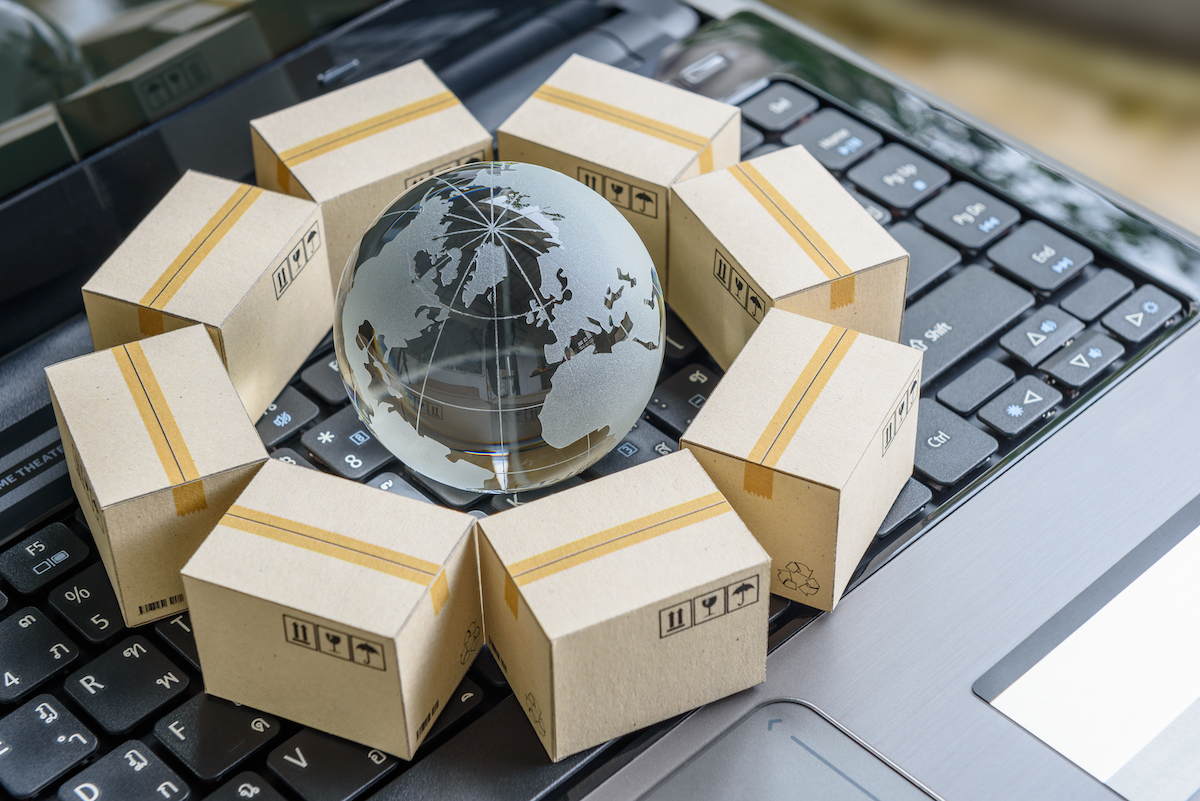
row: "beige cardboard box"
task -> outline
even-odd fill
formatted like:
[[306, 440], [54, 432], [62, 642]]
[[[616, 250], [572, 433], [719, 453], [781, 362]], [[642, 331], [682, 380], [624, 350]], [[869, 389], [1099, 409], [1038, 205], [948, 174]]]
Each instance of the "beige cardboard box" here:
[[345, 264], [373, 220], [406, 189], [437, 172], [468, 162], [491, 159], [491, 136], [421, 60], [250, 122], [257, 183], [263, 187], [320, 202], [327, 227], [333, 290], [336, 294]]
[[771, 592], [820, 609], [831, 611], [913, 468], [922, 355], [911, 348], [778, 310], [770, 311], [680, 440], [681, 447], [693, 453], [772, 558]]
[[192, 327], [52, 365], [45, 370], [72, 483], [128, 625], [140, 625], [187, 608], [179, 571], [219, 519], [267, 459], [266, 451], [246, 413], [204, 328]]
[[79, 154], [84, 155], [106, 145], [148, 123], [161, 118], [270, 60], [271, 54], [259, 28], [251, 14], [240, 14], [196, 31], [178, 36], [82, 88], [58, 102], [59, 113]]
[[82, 288], [94, 345], [98, 350], [201, 322], [207, 327], [250, 416], [257, 420], [328, 331], [334, 317], [321, 212], [314, 203], [189, 170]]
[[479, 557], [488, 644], [553, 761], [757, 684], [765, 679], [768, 557], [689, 453], [677, 453], [489, 517], [480, 522]]
[[252, 481], [183, 570], [206, 691], [410, 760], [467, 670], [481, 642], [482, 625], [473, 517], [303, 468], [272, 460]]
[[575, 177], [611, 201], [639, 233], [651, 256], [666, 289], [668, 202], [668, 189], [673, 183], [732, 165], [738, 161], [740, 149], [740, 110], [736, 107], [576, 55], [569, 58], [498, 130], [498, 148], [503, 159], [539, 164]]
[[673, 186], [670, 208], [670, 259], [667, 301], [723, 368], [729, 366], [769, 309], [775, 307], [881, 338], [897, 341], [901, 330], [909, 259], [907, 253], [802, 146], [794, 146]]
[[0, 196], [5, 196], [75, 161], [74, 152], [53, 104], [48, 103], [0, 124]]

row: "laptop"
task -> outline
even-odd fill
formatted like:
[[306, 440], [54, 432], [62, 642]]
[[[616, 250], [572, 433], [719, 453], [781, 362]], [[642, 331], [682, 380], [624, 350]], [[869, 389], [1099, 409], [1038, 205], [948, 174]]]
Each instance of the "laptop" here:
[[[1200, 240], [762, 4], [716, 0], [599, 3], [411, 2], [383, 4], [0, 200], [0, 224], [11, 256], [0, 298], [0, 561], [0, 670], [26, 680], [0, 689], [0, 785], [19, 798], [103, 798], [680, 798], [1192, 798], [1198, 793], [1196, 683], [1185, 668], [1198, 656], [1187, 612], [1197, 609], [1187, 581], [1200, 526], [1200, 424], [1196, 411], [1200, 338], [1193, 327], [1200, 290]], [[551, 764], [493, 660], [483, 652], [412, 763], [404, 763], [284, 720], [275, 734], [235, 741], [210, 719], [186, 614], [134, 630], [90, 620], [105, 593], [105, 578], [67, 482], [41, 369], [91, 349], [78, 291], [82, 283], [188, 167], [250, 181], [248, 120], [423, 56], [491, 131], [570, 54], [576, 52], [742, 106], [744, 157], [795, 144], [807, 147], [913, 255], [902, 341], [926, 352], [915, 471], [832, 615], [772, 596], [765, 684]], [[721, 373], [680, 319], [670, 317], [664, 373], [643, 421], [585, 480], [675, 449], [699, 394], [689, 375]], [[190, 680], [151, 704], [136, 677], [128, 677], [126, 703], [138, 712], [125, 728], [66, 692], [67, 677], [136, 637]], [[306, 411], [282, 438], [259, 425], [272, 456], [334, 471], [339, 459], [316, 444], [317, 426], [345, 407], [328, 342], [317, 349], [284, 394]], [[360, 479], [484, 516], [515, 500], [454, 493], [385, 458]], [[44, 616], [75, 650], [64, 665], [31, 658], [29, 614]], [[67, 556], [28, 582], [16, 553], [38, 537], [60, 543]], [[36, 738], [53, 713], [66, 742]], [[119, 784], [139, 761], [144, 787]], [[959, 223], [976, 202], [998, 212]], [[171, 726], [197, 735], [184, 748]]]

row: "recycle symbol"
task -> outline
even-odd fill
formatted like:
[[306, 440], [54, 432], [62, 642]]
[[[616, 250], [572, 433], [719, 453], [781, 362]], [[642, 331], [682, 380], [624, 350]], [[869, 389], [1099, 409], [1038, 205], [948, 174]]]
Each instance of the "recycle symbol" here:
[[480, 628], [476, 622], [472, 621], [466, 631], [464, 638], [464, 646], [460, 656], [460, 664], [466, 664], [476, 649], [480, 633]]
[[788, 563], [785, 568], [778, 571], [778, 577], [780, 582], [789, 589], [801, 592], [808, 596], [813, 595], [819, 591], [820, 585], [813, 577], [812, 569], [801, 563], [793, 561]]
[[538, 730], [541, 736], [545, 736], [546, 732], [542, 719], [542, 713], [534, 696], [531, 692], [526, 695], [526, 709], [530, 719], [533, 724]]

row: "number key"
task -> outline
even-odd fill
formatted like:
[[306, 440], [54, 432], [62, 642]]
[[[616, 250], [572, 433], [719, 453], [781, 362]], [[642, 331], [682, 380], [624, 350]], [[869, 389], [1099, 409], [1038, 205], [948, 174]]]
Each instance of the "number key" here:
[[348, 406], [304, 433], [301, 439], [304, 446], [338, 475], [351, 480], [361, 479], [394, 459], [393, 455], [371, 434], [353, 406]]
[[26, 695], [54, 674], [77, 658], [79, 649], [36, 607], [24, 607], [0, 623], [0, 703], [10, 703]]
[[273, 447], [296, 432], [307, 423], [316, 418], [318, 411], [318, 406], [294, 388], [288, 386], [267, 409], [257, 423], [256, 428], [265, 446]]
[[86, 639], [93, 644], [100, 643], [122, 632], [125, 628], [118, 602], [102, 563], [96, 563], [56, 588], [50, 594], [50, 604], [60, 614]]

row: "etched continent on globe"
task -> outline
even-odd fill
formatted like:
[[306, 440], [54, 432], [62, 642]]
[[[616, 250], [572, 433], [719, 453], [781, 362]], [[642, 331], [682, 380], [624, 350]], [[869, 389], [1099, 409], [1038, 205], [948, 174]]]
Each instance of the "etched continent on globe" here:
[[631, 226], [606, 200], [577, 181], [545, 168], [508, 161], [466, 165], [423, 181], [396, 200], [367, 231], [342, 278], [334, 330], [339, 366], [351, 399], [374, 435], [414, 471], [445, 484], [478, 491], [505, 492], [547, 486], [584, 470], [619, 442], [641, 415], [658, 378], [665, 320], [661, 289], [651, 259]]

